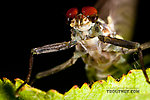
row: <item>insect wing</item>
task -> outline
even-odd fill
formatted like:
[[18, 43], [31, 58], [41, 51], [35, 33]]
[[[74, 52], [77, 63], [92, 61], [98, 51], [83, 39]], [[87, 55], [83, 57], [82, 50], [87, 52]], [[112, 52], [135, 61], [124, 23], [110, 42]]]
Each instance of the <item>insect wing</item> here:
[[116, 32], [120, 34], [122, 36], [127, 40], [131, 40], [132, 39], [134, 24], [135, 24], [136, 10], [137, 5], [138, 1], [139, 0], [98, 0], [96, 4], [95, 3], [95, 7], [98, 11], [98, 16], [104, 20], [106, 23], [107, 21], [107, 17], [110, 16], [111, 16], [112, 20], [113, 21]]

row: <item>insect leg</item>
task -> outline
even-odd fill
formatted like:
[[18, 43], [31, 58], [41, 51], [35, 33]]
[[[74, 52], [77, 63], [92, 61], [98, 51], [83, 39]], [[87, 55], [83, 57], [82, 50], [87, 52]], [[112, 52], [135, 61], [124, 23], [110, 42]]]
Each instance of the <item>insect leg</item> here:
[[29, 69], [26, 79], [23, 84], [20, 84], [22, 85], [18, 87], [20, 88], [17, 88], [16, 92], [16, 96], [17, 96], [20, 89], [27, 83], [29, 83], [31, 76], [32, 69], [33, 65], [33, 55], [31, 51], [29, 61]]
[[148, 76], [146, 72], [146, 70], [144, 66], [143, 56], [142, 51], [142, 49], [141, 48], [138, 48], [138, 55], [142, 69], [142, 70], [147, 82], [150, 84], [150, 81]]
[[[146, 72], [146, 70], [144, 66], [143, 56], [141, 47], [139, 43], [130, 41], [123, 40], [121, 39], [113, 38], [105, 36], [99, 35], [98, 37], [100, 40], [101, 41], [105, 43], [109, 43], [117, 46], [124, 47], [130, 49], [137, 49], [138, 53], [138, 55], [140, 62], [142, 70], [147, 82], [150, 84], [149, 78]], [[148, 47], [148, 44], [145, 45]]]
[[31, 75], [33, 64], [33, 56], [36, 54], [48, 53], [55, 52], [63, 50], [68, 49], [76, 45], [77, 42], [75, 41], [71, 41], [67, 42], [57, 43], [46, 45], [41, 47], [33, 48], [31, 51], [29, 62], [29, 69], [27, 77], [23, 84], [16, 90], [16, 95], [20, 89], [27, 83], [29, 83]]
[[121, 39], [114, 38], [106, 36], [100, 35], [98, 37], [100, 40], [101, 41], [105, 43], [109, 43], [117, 46], [124, 47], [130, 49], [136, 49], [140, 47], [140, 44], [136, 42], [129, 41]]
[[[71, 65], [73, 65], [77, 60], [79, 57], [76, 57], [74, 53], [73, 57], [68, 60], [69, 60], [51, 69], [39, 73], [36, 75], [36, 79], [39, 79], [54, 74], [71, 66]], [[75, 52], [76, 53], [76, 52]]]
[[[140, 45], [141, 50], [144, 50], [150, 48], [150, 41], [145, 43], [144, 43]], [[135, 49], [125, 49], [123, 50], [125, 54], [134, 53], [132, 52], [137, 52], [139, 50]]]
[[31, 50], [32, 54], [37, 54], [48, 53], [55, 52], [67, 49], [72, 47], [76, 45], [77, 42], [75, 41], [70, 41], [68, 42], [56, 43], [47, 45], [40, 47], [34, 48]]
[[48, 53], [55, 52], [63, 50], [68, 49], [76, 45], [76, 41], [71, 41], [67, 42], [57, 43], [47, 45], [40, 47], [34, 48], [31, 50], [31, 54], [29, 64], [29, 71], [27, 77], [26, 81], [27, 79], [27, 82], [29, 82], [31, 75], [32, 68], [33, 62], [33, 55], [38, 54]]

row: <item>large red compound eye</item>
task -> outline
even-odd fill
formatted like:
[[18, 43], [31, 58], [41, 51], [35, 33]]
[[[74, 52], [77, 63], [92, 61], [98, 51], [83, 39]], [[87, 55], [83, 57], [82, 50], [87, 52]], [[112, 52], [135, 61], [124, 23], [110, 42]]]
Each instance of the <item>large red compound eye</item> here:
[[68, 10], [66, 14], [67, 17], [70, 18], [74, 18], [78, 13], [78, 9], [76, 8], [72, 8]]
[[97, 11], [94, 7], [88, 6], [84, 7], [82, 9], [82, 14], [86, 16], [96, 15], [97, 13]]

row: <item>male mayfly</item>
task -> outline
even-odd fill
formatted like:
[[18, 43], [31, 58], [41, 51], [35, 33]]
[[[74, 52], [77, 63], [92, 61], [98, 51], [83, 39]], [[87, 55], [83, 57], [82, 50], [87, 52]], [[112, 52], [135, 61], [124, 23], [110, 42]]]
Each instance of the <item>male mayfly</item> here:
[[56, 43], [42, 46], [42, 47], [33, 48], [31, 51], [29, 67], [29, 71], [26, 82], [21, 86], [18, 90], [26, 83], [29, 82], [31, 74], [33, 61], [33, 55], [39, 55], [39, 54], [55, 52], [68, 49], [74, 47], [75, 45], [75, 51], [73, 55], [69, 60], [64, 63], [57, 66], [49, 70], [41, 72], [36, 75], [36, 79], [39, 79], [55, 73], [60, 71], [71, 66], [72, 65], [77, 61], [77, 59], [81, 57], [83, 61], [86, 65], [86, 70], [88, 71], [88, 75], [89, 79], [94, 79], [98, 80], [100, 79], [104, 79], [108, 76], [106, 75], [111, 75], [113, 74], [112, 70], [108, 71], [108, 69], [110, 69], [113, 64], [124, 63], [124, 61], [122, 55], [127, 54], [133, 52], [137, 52], [143, 72], [147, 82], [150, 83], [148, 76], [144, 67], [143, 57], [142, 54], [142, 50], [149, 48], [150, 44], [150, 42], [140, 45], [139, 43], [130, 41], [124, 40], [122, 36], [121, 36], [115, 31], [112, 20], [110, 16], [108, 16], [108, 23], [107, 23], [97, 16], [97, 11], [94, 7], [88, 6], [81, 8], [81, 12], [76, 8], [72, 8], [67, 11], [66, 15], [70, 24], [71, 28], [71, 41], [59, 43]]

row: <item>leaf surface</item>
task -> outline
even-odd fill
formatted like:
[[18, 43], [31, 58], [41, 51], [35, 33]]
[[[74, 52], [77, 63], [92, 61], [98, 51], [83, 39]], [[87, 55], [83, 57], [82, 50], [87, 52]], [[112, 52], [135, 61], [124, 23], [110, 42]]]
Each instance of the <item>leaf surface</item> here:
[[[134, 100], [134, 99], [141, 100], [148, 100], [150, 97], [150, 84], [148, 84], [145, 80], [145, 78], [142, 72], [142, 70], [130, 70], [127, 75], [123, 75], [120, 81], [119, 82], [114, 79], [113, 77], [109, 76], [108, 75], [107, 81], [101, 80], [97, 81], [92, 84], [91, 89], [87, 83], [84, 83], [80, 88], [76, 85], [72, 87], [69, 91], [64, 94], [62, 94], [58, 92], [55, 90], [50, 90], [46, 92], [32, 87], [27, 84], [19, 91], [17, 95], [16, 95], [15, 91], [23, 82], [25, 82], [20, 79], [15, 79], [16, 83], [14, 85], [9, 79], [5, 78], [1, 79], [0, 82], [0, 100], [103, 100], [112, 100], [116, 99], [123, 100], [129, 100], [127, 99]], [[150, 78], [150, 67], [148, 70], [147, 68], [147, 72]]]

